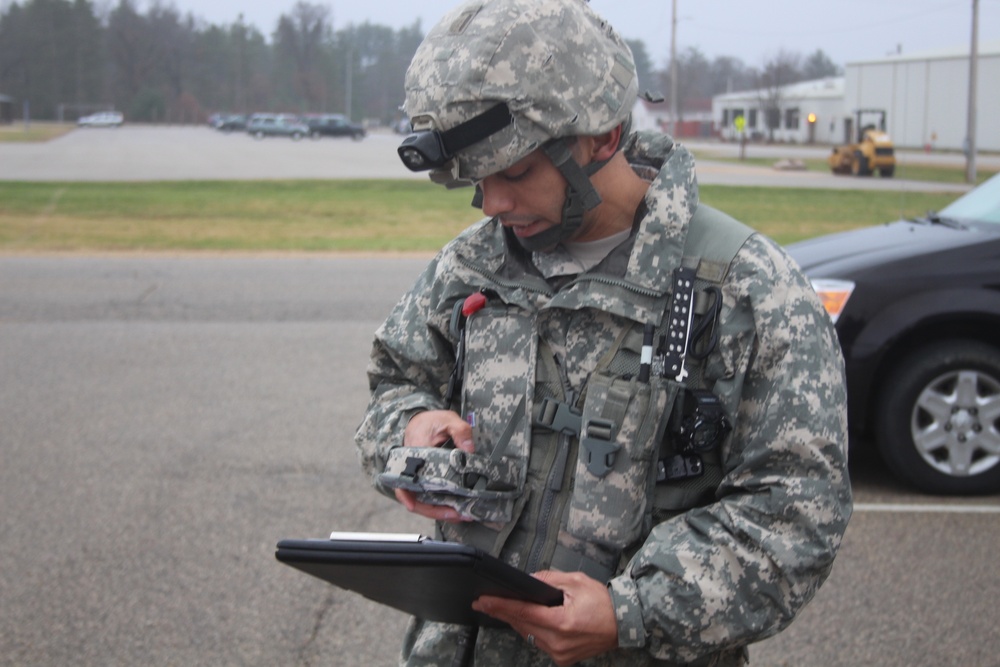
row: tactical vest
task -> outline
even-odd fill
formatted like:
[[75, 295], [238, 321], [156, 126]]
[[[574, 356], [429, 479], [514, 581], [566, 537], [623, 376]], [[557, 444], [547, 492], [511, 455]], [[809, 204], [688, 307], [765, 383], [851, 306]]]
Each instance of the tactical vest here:
[[[475, 523], [439, 524], [437, 538], [474, 545], [528, 572], [549, 568], [581, 572], [605, 582], [621, 571], [655, 525], [694, 507], [712, 502], [723, 475], [722, 456], [728, 437], [697, 453], [679, 443], [679, 435], [695, 427], [698, 397], [715, 402], [730, 422], [737, 413], [744, 374], [752, 359], [753, 317], [738, 304], [724, 304], [721, 288], [733, 259], [754, 231], [715, 209], [700, 204], [689, 224], [680, 271], [661, 322], [651, 332], [638, 323], [622, 327], [617, 339], [600, 358], [582, 390], [574, 391], [557, 356], [544, 338], [492, 350], [491, 365], [470, 364], [465, 370], [464, 388], [507, 383], [500, 395], [523, 399], [480, 400], [472, 411], [464, 398], [455, 406], [475, 427], [478, 419], [506, 425], [484, 441], [477, 437], [477, 454], [430, 448], [418, 454], [411, 447], [394, 450], [380, 480], [387, 485], [411, 489], [432, 502], [435, 494], [450, 494], [449, 504], [478, 519]], [[496, 303], [503, 326], [533, 330], [536, 315]], [[678, 331], [671, 321], [684, 318], [684, 341], [672, 341]]]

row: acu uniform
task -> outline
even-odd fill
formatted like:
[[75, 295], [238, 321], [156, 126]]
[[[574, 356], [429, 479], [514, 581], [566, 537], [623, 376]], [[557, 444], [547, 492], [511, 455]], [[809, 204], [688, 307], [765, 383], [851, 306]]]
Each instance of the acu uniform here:
[[[452, 503], [478, 521], [438, 525], [438, 537], [479, 546], [522, 569], [580, 571], [608, 583], [618, 624], [619, 649], [583, 663], [589, 665], [744, 664], [747, 645], [776, 633], [808, 602], [829, 573], [852, 507], [846, 464], [846, 408], [842, 361], [832, 327], [811, 287], [787, 256], [772, 242], [707, 207], [699, 207], [692, 158], [666, 136], [639, 133], [630, 139], [626, 157], [652, 183], [628, 239], [596, 266], [578, 274], [561, 246], [551, 253], [528, 253], [492, 218], [473, 225], [441, 251], [377, 332], [369, 372], [372, 401], [356, 436], [363, 469], [383, 493], [440, 474], [439, 484], [456, 492]], [[687, 358], [689, 376], [681, 383], [659, 363], [646, 381], [637, 375], [646, 324], [654, 324], [656, 341], [668, 334], [674, 270], [684, 264], [697, 270], [699, 293], [715, 286], [719, 308], [696, 316], [694, 326], [709, 318], [705, 359]], [[436, 460], [407, 468], [411, 448], [402, 448], [404, 428], [413, 413], [436, 409], [456, 409], [473, 425], [476, 454], [438, 449]], [[716, 397], [733, 430], [710, 451], [695, 455], [705, 471], [684, 469], [685, 451], [676, 434], [686, 391], [704, 389]], [[413, 619], [401, 659], [406, 665], [450, 665], [461, 628]], [[475, 665], [550, 665], [549, 658], [508, 629], [482, 628], [475, 647]], [[486, 295], [486, 305], [455, 328], [456, 304], [477, 291]], [[451, 377], [460, 347], [465, 360], [460, 386]], [[727, 238], [732, 248], [712, 249]]]

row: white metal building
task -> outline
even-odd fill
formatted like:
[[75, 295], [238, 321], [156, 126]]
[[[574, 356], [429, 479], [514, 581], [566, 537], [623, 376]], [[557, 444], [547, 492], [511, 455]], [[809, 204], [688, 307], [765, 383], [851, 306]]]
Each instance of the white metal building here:
[[[839, 120], [844, 115], [845, 77], [830, 77], [782, 87], [779, 96], [780, 113], [773, 134], [773, 140], [780, 142], [805, 143], [834, 143], [840, 140], [837, 133]], [[720, 95], [713, 98], [712, 113], [719, 135], [728, 140], [738, 139], [737, 118], [743, 117], [744, 132], [749, 140], [763, 140], [771, 137], [765, 119], [766, 91], [751, 90]]]
[[[893, 56], [874, 60], [846, 64], [844, 111], [840, 123], [841, 131], [834, 141], [845, 142], [846, 123], [852, 122], [853, 110], [860, 108], [878, 108], [887, 110], [887, 128], [897, 147], [962, 150], [967, 134], [970, 66], [969, 53], [968, 49]], [[979, 150], [1000, 152], [1000, 43], [980, 43], [977, 67], [977, 104], [976, 143]]]
[[[969, 52], [957, 49], [909, 55], [895, 55], [875, 60], [847, 63], [844, 77], [804, 82], [783, 88], [780, 95], [780, 118], [774, 141], [839, 144], [852, 141], [856, 130], [855, 109], [884, 109], [887, 113], [886, 128], [897, 147], [962, 150], [968, 132]], [[977, 107], [976, 146], [981, 151], [1000, 151], [1000, 42], [980, 43], [977, 67]], [[716, 96], [713, 100], [713, 119], [718, 135], [730, 141], [739, 137], [733, 120], [742, 115], [748, 139], [767, 139], [768, 135], [763, 109], [766, 91], [744, 91]], [[811, 112], [817, 118], [812, 126], [807, 120]]]

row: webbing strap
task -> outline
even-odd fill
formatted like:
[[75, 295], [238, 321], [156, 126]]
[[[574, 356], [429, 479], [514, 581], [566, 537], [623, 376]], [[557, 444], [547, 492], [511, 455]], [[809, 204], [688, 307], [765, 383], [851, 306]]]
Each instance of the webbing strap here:
[[445, 154], [450, 157], [462, 150], [491, 136], [513, 122], [513, 118], [506, 103], [500, 103], [480, 114], [440, 134], [441, 143], [445, 149]]
[[[525, 413], [526, 397], [522, 397], [512, 416], [500, 437], [496, 443], [489, 457], [490, 462], [495, 463], [499, 463], [506, 452], [507, 448], [516, 428], [521, 422]], [[485, 489], [489, 479], [484, 476], [475, 482], [474, 488], [477, 490]]]

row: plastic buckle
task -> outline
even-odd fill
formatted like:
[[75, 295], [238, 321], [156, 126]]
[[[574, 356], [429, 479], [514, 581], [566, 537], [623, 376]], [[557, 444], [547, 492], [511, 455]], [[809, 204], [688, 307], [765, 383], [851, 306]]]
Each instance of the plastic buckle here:
[[584, 451], [584, 458], [589, 472], [599, 478], [603, 478], [613, 469], [617, 453], [621, 449], [621, 445], [612, 441], [616, 425], [612, 421], [603, 419], [590, 419], [584, 427], [584, 436], [581, 441], [581, 446]]
[[579, 437], [582, 419], [582, 412], [565, 403], [556, 400], [552, 398], [544, 398], [536, 424], [556, 432], [567, 432], [574, 436]]
[[418, 457], [411, 456], [406, 459], [406, 466], [401, 475], [416, 480], [418, 473], [426, 463], [425, 459]]

